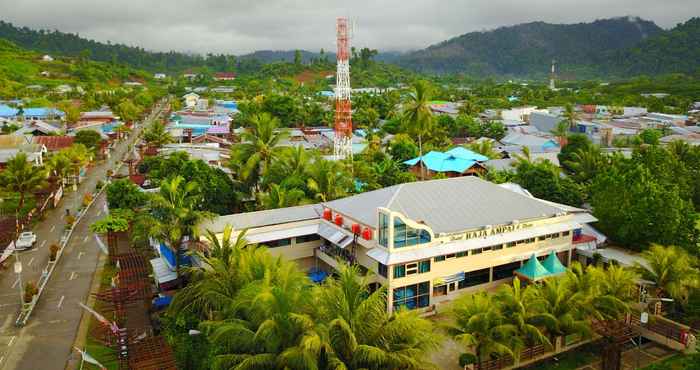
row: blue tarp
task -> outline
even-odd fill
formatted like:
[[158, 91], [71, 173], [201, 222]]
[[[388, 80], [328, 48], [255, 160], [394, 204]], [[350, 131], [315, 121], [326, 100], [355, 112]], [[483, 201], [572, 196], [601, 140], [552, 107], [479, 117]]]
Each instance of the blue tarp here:
[[321, 283], [326, 279], [328, 275], [325, 271], [319, 270], [313, 270], [308, 273], [308, 274], [311, 280], [315, 283]]
[[446, 152], [442, 152], [432, 151], [420, 157], [405, 161], [404, 164], [411, 166], [418, 164], [420, 159], [428, 169], [435, 172], [456, 172], [460, 173], [464, 172], [479, 162], [488, 160], [489, 158], [482, 155], [461, 147], [456, 147]]
[[172, 297], [170, 296], [163, 296], [155, 299], [153, 303], [153, 308], [157, 310], [163, 309], [164, 308], [168, 306], [172, 301]]
[[[175, 255], [173, 251], [167, 246], [163, 243], [161, 243], [159, 249], [161, 255], [173, 270], [176, 266]], [[180, 251], [180, 266], [187, 266], [191, 264], [191, 258], [182, 251]]]

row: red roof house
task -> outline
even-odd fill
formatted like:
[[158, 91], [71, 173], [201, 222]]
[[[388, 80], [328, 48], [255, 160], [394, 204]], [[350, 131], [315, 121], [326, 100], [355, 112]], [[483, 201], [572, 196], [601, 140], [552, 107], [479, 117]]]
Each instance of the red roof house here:
[[219, 72], [214, 75], [214, 79], [218, 81], [223, 80], [234, 80], [236, 76], [235, 77], [235, 73], [231, 72]]
[[41, 144], [45, 146], [48, 152], [55, 152], [68, 147], [72, 146], [74, 142], [74, 136], [33, 136], [32, 140], [34, 144]]

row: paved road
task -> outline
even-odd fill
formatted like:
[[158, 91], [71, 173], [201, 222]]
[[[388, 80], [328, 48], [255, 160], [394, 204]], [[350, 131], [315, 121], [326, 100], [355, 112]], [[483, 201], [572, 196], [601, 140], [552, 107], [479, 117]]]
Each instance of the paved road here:
[[[20, 329], [14, 325], [19, 309], [19, 289], [11, 265], [0, 272], [0, 369], [37, 370], [63, 370], [77, 332], [82, 312], [77, 302], [86, 300], [99, 259], [100, 252], [89, 229], [89, 225], [103, 217], [106, 206], [105, 196], [101, 195], [77, 226], [46, 288], [26, 326]], [[24, 267], [22, 281], [37, 281], [48, 261], [49, 245], [59, 240], [64, 225], [65, 209], [70, 208], [73, 214], [84, 194], [95, 189], [97, 181], [104, 180], [108, 169], [115, 169], [142, 128], [136, 128], [129, 140], [120, 142], [113, 151], [110, 159], [92, 168], [88, 173], [87, 178], [79, 187], [77, 192], [72, 192], [65, 196], [57, 208], [47, 212], [45, 221], [36, 225], [33, 231], [38, 235], [35, 249], [19, 254]]]

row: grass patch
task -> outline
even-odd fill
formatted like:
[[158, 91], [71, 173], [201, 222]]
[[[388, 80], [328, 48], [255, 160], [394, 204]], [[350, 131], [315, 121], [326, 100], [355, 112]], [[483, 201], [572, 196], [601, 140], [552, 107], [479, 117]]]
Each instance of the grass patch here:
[[700, 368], [700, 365], [698, 365], [697, 361], [700, 360], [700, 356], [696, 355], [687, 355], [680, 353], [678, 353], [659, 362], [650, 365], [646, 367], [642, 368], [642, 370], [673, 370], [692, 369], [696, 369]]
[[[109, 370], [118, 370], [119, 364], [117, 359], [117, 355], [115, 351], [88, 337], [88, 338], [85, 350], [88, 354], [94, 358]], [[83, 369], [94, 369], [99, 370], [99, 367], [86, 363], [83, 365]]]

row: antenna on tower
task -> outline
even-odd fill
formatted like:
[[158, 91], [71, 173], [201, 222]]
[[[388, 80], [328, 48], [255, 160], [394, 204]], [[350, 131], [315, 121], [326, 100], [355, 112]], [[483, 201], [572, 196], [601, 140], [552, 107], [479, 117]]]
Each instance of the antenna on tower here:
[[555, 85], [556, 71], [556, 60], [554, 59], [552, 60], [550, 77], [549, 86], [550, 90], [554, 90], [556, 89]]
[[337, 39], [337, 67], [335, 99], [336, 97], [335, 110], [333, 154], [335, 159], [339, 159], [352, 158], [352, 115], [350, 95], [351, 95], [350, 81], [349, 50], [348, 19], [340, 16], [337, 20], [337, 27], [336, 31]]

